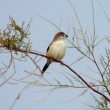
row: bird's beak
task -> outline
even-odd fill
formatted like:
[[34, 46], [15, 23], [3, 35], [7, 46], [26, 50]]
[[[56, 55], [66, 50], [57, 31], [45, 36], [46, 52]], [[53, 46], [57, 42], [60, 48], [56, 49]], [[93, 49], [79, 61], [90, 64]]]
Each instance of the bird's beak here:
[[68, 36], [69, 38], [69, 36], [65, 34], [66, 39]]

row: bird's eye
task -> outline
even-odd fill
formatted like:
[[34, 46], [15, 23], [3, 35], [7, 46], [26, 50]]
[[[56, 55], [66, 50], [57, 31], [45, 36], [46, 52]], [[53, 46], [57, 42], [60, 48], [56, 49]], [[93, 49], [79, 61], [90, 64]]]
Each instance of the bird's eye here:
[[66, 37], [64, 33], [62, 36], [62, 38], [65, 38]]

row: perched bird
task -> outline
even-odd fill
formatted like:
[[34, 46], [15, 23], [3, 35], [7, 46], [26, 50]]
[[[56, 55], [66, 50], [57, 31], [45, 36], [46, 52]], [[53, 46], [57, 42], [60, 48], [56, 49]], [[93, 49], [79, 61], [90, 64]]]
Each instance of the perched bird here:
[[59, 32], [57, 33], [56, 33], [52, 41], [48, 47], [46, 52], [46, 56], [51, 57], [51, 59], [47, 59], [47, 61], [41, 72], [42, 76], [46, 70], [52, 62], [54, 60], [60, 60], [64, 57], [66, 49], [65, 39], [69, 36], [67, 35], [63, 32]]

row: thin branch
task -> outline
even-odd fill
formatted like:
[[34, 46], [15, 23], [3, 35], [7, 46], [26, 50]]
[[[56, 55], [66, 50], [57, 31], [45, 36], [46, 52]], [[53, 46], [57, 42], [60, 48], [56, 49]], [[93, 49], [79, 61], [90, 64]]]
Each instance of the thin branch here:
[[58, 31], [61, 31], [60, 27], [59, 27], [54, 23], [48, 19], [40, 15], [38, 15], [39, 17], [53, 25]]
[[[106, 99], [107, 99], [107, 100], [110, 104], [110, 99], [105, 95], [102, 93], [98, 91], [92, 87], [90, 85], [86, 80], [82, 78], [82, 75], [81, 77], [79, 73], [78, 73], [69, 66], [66, 64], [58, 60], [54, 60], [53, 58], [54, 61], [59, 63], [63, 65], [67, 68], [73, 73], [81, 80], [82, 80], [83, 83], [89, 88], [96, 93], [100, 95]], [[51, 58], [47, 56], [36, 52], [31, 51], [29, 52], [28, 53], [40, 56], [50, 59], [51, 59]], [[13, 50], [17, 52], [21, 52], [25, 54], [26, 53], [28, 52], [23, 50], [19, 50], [15, 49], [17, 50]]]
[[96, 33], [95, 22], [95, 18], [94, 11], [94, 7], [93, 0], [91, 0], [92, 8], [92, 14], [93, 26], [94, 31], [93, 32], [94, 36], [93, 34], [94, 38]]
[[[92, 56], [95, 64], [101, 76], [103, 82], [105, 82], [105, 80], [103, 74], [100, 69], [95, 58], [94, 54], [92, 52]], [[105, 84], [104, 86], [107, 91], [107, 92], [109, 95], [110, 97], [110, 93], [108, 88]]]

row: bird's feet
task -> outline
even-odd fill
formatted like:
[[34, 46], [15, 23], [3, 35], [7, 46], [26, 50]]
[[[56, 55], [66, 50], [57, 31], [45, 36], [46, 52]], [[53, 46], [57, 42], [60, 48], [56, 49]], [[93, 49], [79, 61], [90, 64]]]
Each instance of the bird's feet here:
[[63, 61], [60, 61], [60, 65], [63, 66]]

